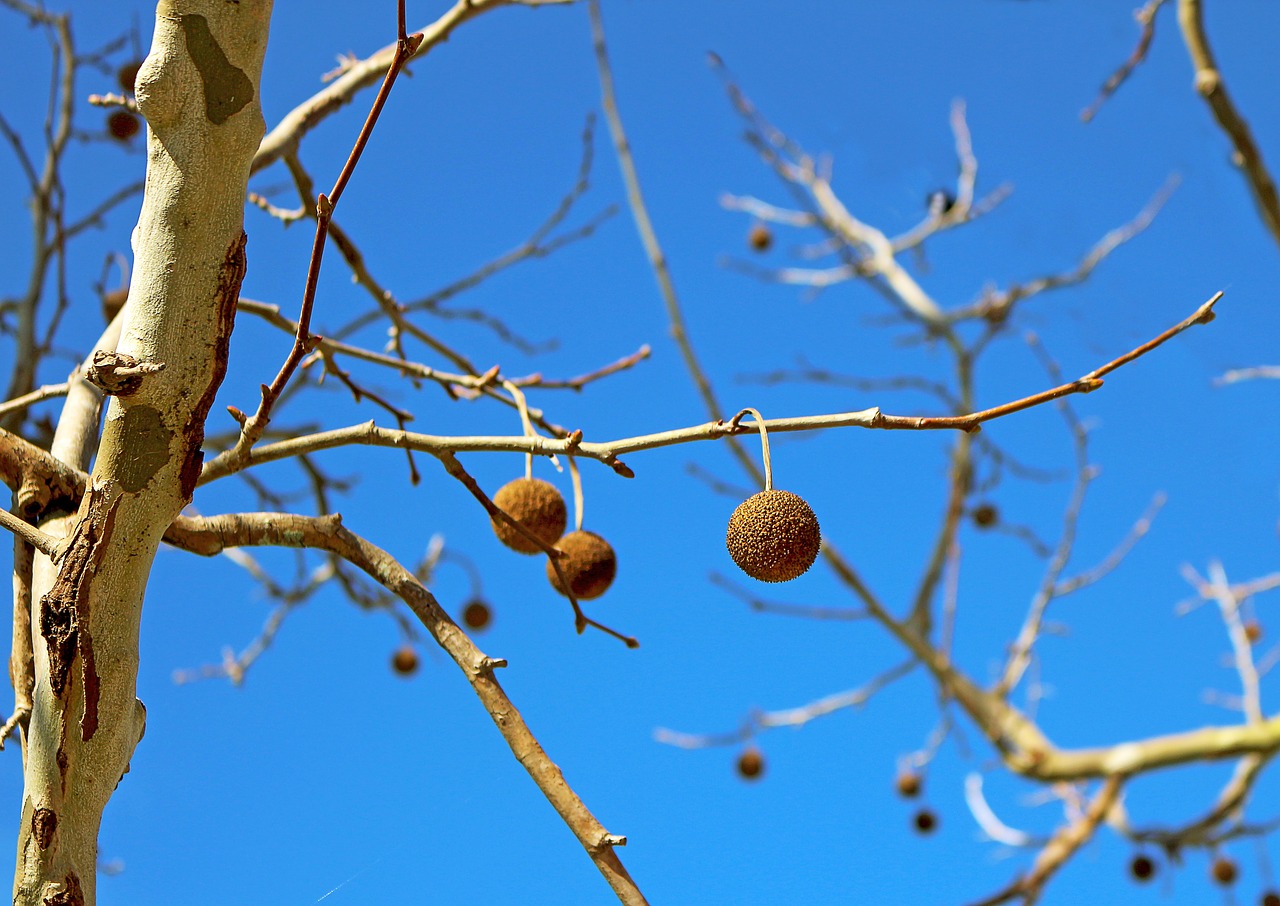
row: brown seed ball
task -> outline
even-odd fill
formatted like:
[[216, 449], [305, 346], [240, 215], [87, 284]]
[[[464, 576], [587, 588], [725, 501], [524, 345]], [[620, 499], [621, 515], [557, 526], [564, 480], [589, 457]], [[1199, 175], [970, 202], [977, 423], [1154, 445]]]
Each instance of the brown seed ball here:
[[419, 659], [415, 650], [410, 645], [405, 645], [395, 651], [391, 661], [393, 671], [402, 676], [410, 676], [417, 671], [419, 664]]
[[762, 776], [765, 766], [764, 758], [760, 750], [754, 747], [750, 747], [743, 751], [737, 761], [736, 768], [738, 775], [747, 780], [757, 780]]
[[934, 812], [926, 808], [916, 812], [913, 818], [913, 823], [916, 830], [919, 834], [926, 835], [931, 833], [937, 828], [937, 817]]
[[773, 236], [769, 227], [762, 223], [753, 226], [748, 235], [748, 244], [752, 250], [761, 253], [767, 252], [771, 248], [773, 241]]
[[105, 293], [102, 297], [102, 311], [104, 319], [109, 323], [112, 321], [126, 302], [128, 297], [128, 287], [122, 287]]
[[1235, 862], [1223, 855], [1214, 860], [1211, 866], [1211, 876], [1216, 883], [1223, 886], [1230, 886], [1235, 882], [1238, 876], [1238, 868]]
[[896, 782], [896, 789], [899, 795], [905, 798], [913, 798], [918, 797], [922, 790], [923, 780], [919, 774], [911, 772], [905, 772], [898, 775]]
[[[578, 599], [589, 600], [599, 597], [608, 589], [615, 577], [617, 565], [615, 552], [603, 538], [592, 532], [578, 530], [565, 535], [555, 546], [566, 555], [559, 559], [559, 564], [574, 595]], [[558, 592], [566, 594], [552, 562], [548, 557], [546, 570], [549, 581]]]
[[1137, 854], [1132, 860], [1129, 867], [1130, 874], [1136, 880], [1140, 882], [1145, 882], [1151, 879], [1154, 875], [1156, 871], [1156, 866], [1152, 859], [1147, 856], [1142, 854]]
[[1263, 638], [1263, 629], [1260, 623], [1255, 620], [1249, 620], [1243, 624], [1244, 635], [1250, 644], [1256, 644]]
[[[493, 503], [551, 547], [562, 537], [567, 524], [567, 511], [564, 499], [554, 485], [540, 479], [518, 478], [504, 485], [493, 497]], [[499, 540], [508, 547], [522, 554], [535, 554], [542, 551], [534, 542], [503, 521], [491, 519], [493, 529]]]
[[120, 89], [129, 94], [133, 94], [135, 90], [135, 85], [138, 73], [142, 64], [142, 60], [135, 60], [124, 64], [117, 71], [117, 79]]
[[139, 118], [131, 112], [126, 110], [115, 110], [107, 117], [107, 130], [110, 136], [120, 141], [125, 142], [137, 135], [141, 129], [141, 124]]
[[478, 598], [470, 600], [465, 606], [462, 615], [463, 622], [469, 628], [476, 630], [481, 630], [487, 627], [491, 621], [492, 615], [490, 608], [483, 600]]
[[729, 520], [725, 543], [733, 560], [749, 576], [765, 582], [789, 581], [803, 574], [812, 564], [818, 555], [821, 537], [817, 518], [807, 503], [795, 493], [778, 490], [767, 490], [754, 495], [739, 505]]
[[1272, 890], [1264, 893], [1260, 902], [1262, 906], [1280, 906], [1280, 894]]
[[979, 528], [987, 528], [997, 523], [999, 519], [999, 513], [997, 508], [993, 504], [987, 503], [979, 505], [973, 509], [971, 515], [974, 522]]

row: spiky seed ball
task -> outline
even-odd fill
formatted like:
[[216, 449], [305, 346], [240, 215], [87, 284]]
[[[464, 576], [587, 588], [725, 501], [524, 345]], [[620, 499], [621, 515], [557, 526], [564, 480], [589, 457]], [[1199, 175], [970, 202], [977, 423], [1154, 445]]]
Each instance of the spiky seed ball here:
[[[566, 555], [558, 560], [575, 598], [586, 600], [594, 599], [604, 594], [615, 578], [617, 565], [615, 551], [601, 536], [588, 531], [576, 530], [565, 535], [555, 546]], [[561, 595], [566, 592], [549, 557], [545, 571], [551, 584]]]
[[1156, 871], [1156, 865], [1150, 857], [1142, 854], [1137, 854], [1132, 860], [1129, 867], [1130, 873], [1134, 879], [1140, 882], [1145, 882], [1150, 880], [1154, 875]]
[[405, 645], [395, 651], [391, 662], [394, 672], [402, 676], [409, 676], [417, 671], [419, 664], [418, 656], [411, 646]]
[[936, 829], [937, 823], [937, 817], [934, 812], [926, 808], [923, 808], [916, 812], [913, 818], [913, 823], [916, 830], [919, 834], [926, 835], [931, 833]]
[[[555, 544], [562, 536], [567, 524], [567, 511], [564, 499], [554, 485], [540, 479], [518, 478], [504, 485], [493, 497], [493, 503], [550, 546]], [[542, 551], [534, 542], [503, 521], [491, 519], [493, 529], [499, 540], [508, 547], [522, 554], [535, 554]]]
[[139, 118], [131, 112], [126, 110], [115, 110], [107, 117], [107, 130], [110, 136], [120, 141], [125, 142], [137, 135], [141, 129], [141, 124]]
[[817, 518], [807, 503], [795, 493], [778, 490], [768, 490], [757, 493], [739, 505], [730, 518], [726, 534], [726, 544], [733, 561], [750, 576], [764, 582], [782, 582], [792, 580], [805, 572], [816, 559], [820, 545], [820, 531]]
[[1261, 906], [1280, 906], [1280, 893], [1273, 890], [1269, 890], [1264, 893], [1261, 899]]
[[1214, 860], [1211, 866], [1211, 874], [1214, 881], [1223, 886], [1230, 886], [1235, 882], [1238, 876], [1238, 869], [1236, 863], [1227, 857], [1221, 856]]
[[761, 222], [752, 227], [748, 235], [748, 245], [756, 252], [763, 253], [767, 251], [771, 248], [773, 241], [773, 236], [770, 228]]
[[905, 798], [913, 798], [918, 797], [922, 789], [923, 782], [922, 778], [919, 774], [912, 772], [904, 772], [899, 774], [896, 780], [896, 789], [899, 795]]
[[487, 627], [491, 620], [492, 616], [490, 608], [482, 599], [474, 598], [465, 605], [462, 615], [463, 622], [469, 628], [476, 630], [481, 630]]
[[765, 765], [763, 756], [759, 748], [751, 747], [744, 750], [738, 758], [736, 766], [737, 773], [745, 780], [758, 780], [763, 773]]
[[987, 503], [979, 505], [973, 509], [971, 515], [974, 522], [979, 528], [987, 528], [995, 524], [999, 519], [999, 512], [993, 504]]
[[134, 93], [137, 76], [143, 61], [141, 60], [136, 60], [123, 64], [117, 71], [117, 79], [119, 86], [123, 92], [131, 95]]
[[1263, 638], [1263, 629], [1260, 623], [1255, 620], [1248, 620], [1243, 625], [1243, 630], [1247, 640], [1251, 644], [1256, 644]]

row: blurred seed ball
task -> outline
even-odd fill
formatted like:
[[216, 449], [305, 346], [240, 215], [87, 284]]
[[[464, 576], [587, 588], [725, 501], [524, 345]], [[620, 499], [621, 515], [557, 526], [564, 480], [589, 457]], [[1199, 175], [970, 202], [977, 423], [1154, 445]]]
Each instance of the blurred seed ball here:
[[141, 60], [136, 60], [125, 63], [117, 69], [117, 80], [121, 90], [131, 95], [134, 93], [137, 76], [143, 61]]
[[913, 818], [913, 823], [916, 831], [922, 835], [927, 835], [932, 833], [936, 829], [938, 821], [934, 812], [927, 808], [923, 808], [916, 812]]
[[474, 598], [465, 605], [462, 615], [462, 620], [467, 627], [474, 630], [481, 630], [487, 627], [491, 621], [492, 615], [490, 608], [482, 599]]
[[1156, 870], [1156, 866], [1151, 858], [1143, 854], [1137, 854], [1131, 861], [1129, 868], [1130, 873], [1133, 878], [1140, 882], [1146, 882], [1154, 877]]
[[102, 312], [104, 318], [108, 324], [114, 319], [126, 302], [128, 297], [128, 286], [106, 292], [102, 297]]
[[[578, 530], [565, 535], [555, 546], [566, 555], [557, 561], [574, 595], [577, 599], [588, 600], [600, 597], [608, 589], [615, 577], [617, 565], [615, 551], [602, 537], [592, 532]], [[552, 560], [548, 558], [546, 569], [548, 579], [554, 588], [563, 595], [566, 591], [561, 583]]]
[[740, 777], [747, 780], [758, 780], [764, 772], [765, 764], [763, 756], [760, 750], [754, 746], [746, 749], [741, 753], [737, 761], [736, 770]]
[[394, 652], [391, 661], [393, 671], [402, 676], [410, 676], [417, 671], [419, 664], [419, 659], [415, 650], [410, 645], [404, 645]]
[[1256, 644], [1263, 638], [1263, 629], [1260, 623], [1256, 620], [1248, 620], [1243, 624], [1243, 628], [1246, 639], [1251, 644]]
[[107, 118], [107, 131], [112, 138], [122, 142], [127, 142], [139, 133], [141, 129], [141, 124], [138, 116], [127, 110], [113, 110]]
[[912, 772], [903, 772], [898, 775], [895, 782], [897, 793], [904, 798], [915, 798], [922, 792], [923, 780], [920, 774]]
[[996, 524], [999, 520], [999, 512], [996, 506], [990, 503], [983, 503], [975, 507], [971, 512], [971, 516], [975, 524], [981, 528], [987, 528]]
[[1261, 906], [1280, 906], [1280, 894], [1273, 890], [1268, 890], [1262, 896], [1260, 902]]
[[1226, 856], [1220, 856], [1213, 861], [1211, 868], [1211, 876], [1216, 883], [1223, 886], [1231, 886], [1238, 878], [1238, 868], [1235, 862]]
[[926, 206], [931, 216], [938, 217], [950, 212], [955, 205], [956, 199], [950, 192], [944, 189], [935, 189], [926, 196]]
[[730, 517], [726, 533], [726, 546], [733, 560], [748, 575], [763, 582], [782, 582], [792, 580], [803, 574], [814, 563], [819, 551], [821, 538], [818, 520], [810, 507], [801, 497], [788, 491], [766, 490], [752, 496], [738, 506]]
[[748, 244], [751, 249], [756, 252], [761, 253], [767, 252], [772, 246], [773, 242], [773, 234], [769, 227], [763, 223], [757, 223], [750, 230], [748, 236]]
[[[567, 508], [563, 498], [555, 486], [541, 479], [519, 478], [505, 484], [493, 497], [494, 504], [520, 523], [549, 546], [555, 545], [563, 534], [567, 524]], [[510, 525], [500, 520], [491, 519], [493, 530], [500, 541], [509, 548], [523, 554], [535, 554], [541, 552], [541, 548]]]

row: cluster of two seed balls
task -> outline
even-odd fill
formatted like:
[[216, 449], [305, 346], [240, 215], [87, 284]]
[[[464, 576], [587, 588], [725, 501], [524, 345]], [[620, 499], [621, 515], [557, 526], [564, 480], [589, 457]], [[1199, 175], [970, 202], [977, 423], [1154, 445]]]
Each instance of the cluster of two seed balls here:
[[[547, 546], [557, 548], [564, 556], [558, 558], [559, 566], [575, 598], [589, 600], [603, 595], [616, 575], [616, 556], [611, 546], [600, 536], [589, 531], [577, 530], [565, 534], [568, 516], [565, 501], [554, 485], [540, 479], [519, 478], [503, 486], [494, 496], [493, 503]], [[503, 544], [519, 553], [532, 555], [544, 551], [535, 541], [504, 520], [491, 519], [493, 530]], [[546, 568], [548, 580], [558, 593], [567, 594], [555, 564], [549, 557]]]

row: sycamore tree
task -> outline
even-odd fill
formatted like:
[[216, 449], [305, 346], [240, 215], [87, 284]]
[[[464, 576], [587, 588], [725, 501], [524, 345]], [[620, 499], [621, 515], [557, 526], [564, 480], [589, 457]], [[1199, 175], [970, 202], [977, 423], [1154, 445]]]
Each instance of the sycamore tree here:
[[[146, 626], [179, 601], [191, 650], [214, 650], [228, 639], [200, 636], [201, 612], [267, 600], [266, 625], [202, 666], [161, 654], [165, 702], [259, 681], [289, 702], [271, 721], [315, 705], [332, 673], [385, 686], [335, 710], [319, 737], [351, 746], [346, 774], [307, 794], [320, 804], [366, 782], [389, 751], [403, 770], [403, 803], [439, 781], [380, 736], [463, 699], [510, 754], [495, 774], [527, 780], [603, 877], [586, 895], [622, 901], [779, 901], [771, 882], [809, 898], [839, 897], [806, 867], [736, 884], [732, 841], [752, 838], [747, 818], [714, 841], [678, 778], [707, 751], [728, 750], [740, 797], [785, 782], [773, 731], [823, 724], [893, 696], [904, 723], [835, 745], [842, 768], [907, 809], [902, 825], [925, 838], [965, 821], [985, 839], [950, 843], [963, 861], [977, 848], [1013, 855], [971, 878], [899, 865], [948, 902], [1028, 902], [1086, 882], [1051, 884], [1096, 838], [1111, 840], [1132, 881], [1169, 880], [1195, 859], [1208, 883], [1272, 901], [1265, 850], [1271, 818], [1255, 800], [1280, 733], [1262, 698], [1271, 655], [1255, 600], [1280, 584], [1276, 573], [1229, 574], [1220, 560], [1263, 533], [1236, 526], [1146, 622], [1191, 624], [1198, 657], [1225, 658], [1239, 689], [1189, 704], [1172, 696], [1156, 724], [1114, 690], [1155, 673], [1140, 648], [1190, 657], [1166, 629], [1135, 640], [1125, 601], [1166, 594], [1157, 580], [1123, 584], [1167, 497], [1194, 444], [1169, 430], [1226, 436], [1220, 416], [1191, 404], [1210, 382], [1178, 363], [1137, 393], [1125, 382], [1241, 310], [1260, 306], [1216, 260], [1160, 289], [1160, 301], [1119, 317], [1088, 297], [1102, 275], [1177, 212], [1165, 208], [1207, 171], [1222, 184], [1214, 232], [1256, 232], [1274, 259], [1280, 206], [1261, 148], [1212, 53], [1200, 2], [1152, 0], [1137, 11], [1137, 45], [1086, 76], [1104, 87], [1072, 130], [1147, 130], [1139, 81], [1165, 56], [1187, 67], [1242, 180], [1214, 161], [1179, 178], [1143, 161], [1137, 195], [1073, 187], [1080, 211], [1129, 209], [1077, 245], [1061, 270], [1039, 262], [1034, 230], [1014, 226], [1012, 262], [981, 234], [1018, 203], [1009, 184], [981, 179], [972, 100], [951, 102], [944, 164], [902, 203], [836, 180], [834, 159], [791, 131], [789, 104], [758, 101], [776, 59], [738, 69], [729, 51], [766, 33], [759, 11], [742, 11], [742, 34], [712, 27], [725, 10], [688, 12], [722, 52], [696, 61], [723, 118], [709, 139], [701, 122], [644, 126], [686, 98], [646, 99], [634, 119], [626, 107], [637, 38], [625, 36], [617, 86], [604, 18], [638, 13], [594, 0], [468, 0], [427, 12], [399, 2], [339, 11], [305, 39], [340, 57], [318, 87], [271, 57], [273, 8], [268, 0], [168, 0], [109, 35], [77, 28], [90, 11], [0, 0], [11, 42], [24, 42], [23, 104], [0, 106], [0, 123], [31, 224], [6, 272], [0, 316], [7, 389], [0, 407], [0, 475], [11, 490], [14, 703], [0, 734], [22, 758], [14, 903], [81, 904], [111, 899], [97, 876], [118, 871], [99, 835], [145, 766], [148, 724], [175, 725], [175, 711], [147, 707]], [[453, 147], [438, 108], [467, 89], [431, 72], [444, 43], [506, 16], [517, 24], [476, 76], [519, 89], [502, 119], [543, 137], [565, 119], [525, 108], [557, 77], [544, 28], [580, 48], [578, 85], [599, 109], [552, 139], [574, 156], [566, 189], [470, 200], [471, 163], [494, 185], [522, 177], [542, 146]], [[445, 864], [466, 854], [452, 820], [504, 836], [478, 863], [493, 878], [457, 884], [455, 900], [510, 872], [505, 897], [581, 899], [565, 881], [522, 875], [520, 854], [543, 866], [540, 845], [446, 790], [425, 841]], [[683, 288], [686, 233], [663, 222], [691, 183], [736, 245], [717, 273], [743, 301], [712, 304], [704, 277]], [[332, 818], [332, 827], [361, 822], [404, 874], [360, 898], [423, 900], [433, 883], [395, 843], [401, 802], [373, 797]], [[1101, 474], [1094, 443], [1099, 400], [1116, 398], [1109, 435], [1141, 461], [1101, 524], [1087, 519]], [[327, 833], [279, 800], [255, 794], [245, 804], [249, 852], [274, 850], [270, 831], [306, 842]], [[1273, 376], [1274, 323], [1247, 312], [1230, 371], [1209, 353], [1220, 385]], [[364, 626], [395, 639], [371, 661], [354, 628], [314, 643], [296, 625], [305, 604], [345, 600]], [[253, 788], [273, 743], [245, 712], [242, 768], [186, 780], [185, 790]], [[672, 802], [671, 839], [698, 828], [697, 877], [674, 883], [645, 800]], [[768, 825], [779, 865], [807, 866], [807, 826], [832, 819], [814, 802]], [[253, 869], [239, 849], [222, 855], [246, 874], [226, 889], [253, 903], [299, 889], [282, 864]], [[1275, 477], [1273, 456], [1187, 476], [1222, 493]], [[863, 40], [890, 45], [892, 11], [842, 10]], [[1229, 442], [1261, 450], [1276, 421], [1259, 400]], [[855, 150], [894, 141], [870, 105], [850, 122]], [[911, 881], [864, 882], [855, 901], [919, 897]], [[469, 752], [459, 717], [433, 721], [433, 745]], [[1030, 4], [991, 4], [1006, 29], [1053, 14]], [[1111, 629], [1103, 664], [1060, 636]], [[861, 89], [906, 104], [893, 74], [862, 74]], [[553, 730], [549, 739], [499, 680], [526, 689]], [[1074, 298], [1082, 328], [1043, 313], [1051, 298]], [[504, 620], [545, 623], [547, 638], [499, 636]], [[636, 769], [618, 721], [641, 731], [647, 767]], [[1089, 699], [1074, 721], [1053, 710], [1062, 689]], [[159, 885], [171, 903], [229, 894]], [[806, 697], [772, 709], [752, 704], [772, 688]], [[403, 684], [451, 665], [464, 683]], [[272, 662], [288, 664], [302, 687], [271, 686]], [[172, 801], [148, 822], [154, 835], [192, 838], [165, 823]], [[486, 633], [522, 655], [511, 664], [476, 641]], [[905, 72], [945, 82], [925, 52]], [[1204, 117], [1183, 85], [1171, 86], [1187, 117]], [[1110, 602], [1103, 617], [1067, 609], [1077, 600]], [[646, 829], [623, 835], [596, 803]], [[761, 54], [790, 47], [798, 15]], [[802, 673], [828, 687], [803, 692], [784, 675]], [[458, 768], [474, 783], [486, 772], [467, 754]], [[1204, 547], [1190, 536], [1172, 541], [1192, 560]], [[1179, 790], [1152, 808], [1144, 789]], [[804, 793], [836, 797], [829, 777]], [[1070, 171], [1047, 144], [1039, 159]], [[466, 204], [443, 215], [452, 188]], [[598, 269], [623, 254], [631, 268]]]

